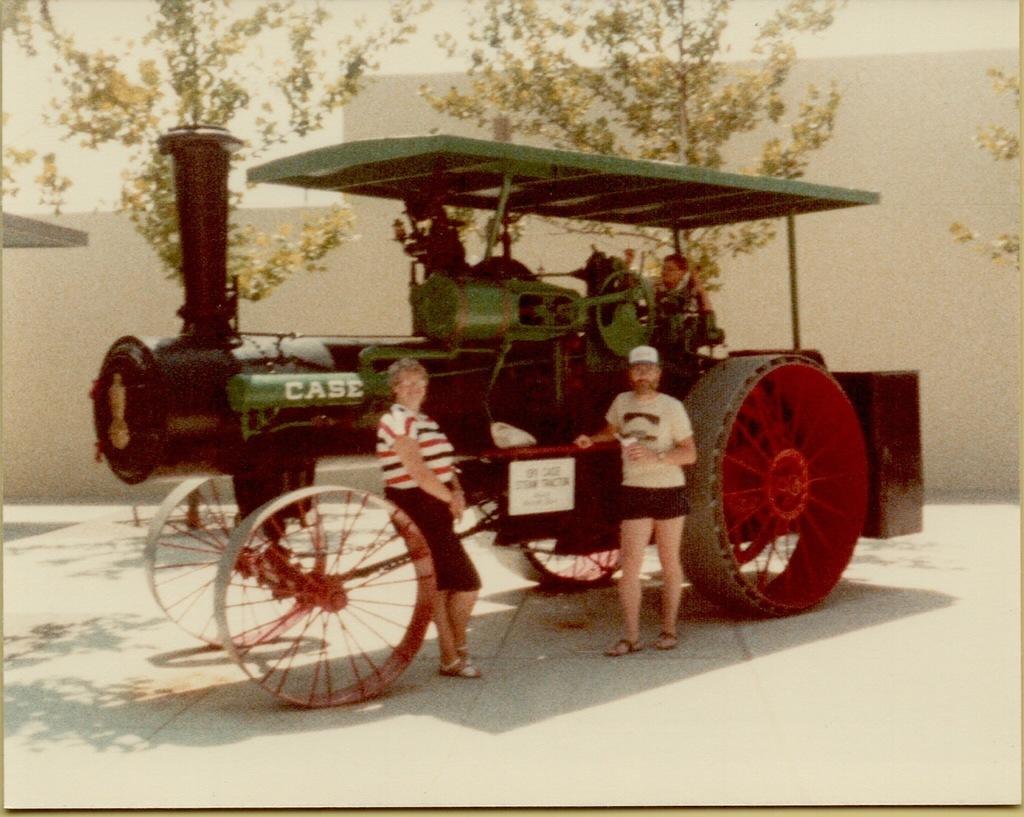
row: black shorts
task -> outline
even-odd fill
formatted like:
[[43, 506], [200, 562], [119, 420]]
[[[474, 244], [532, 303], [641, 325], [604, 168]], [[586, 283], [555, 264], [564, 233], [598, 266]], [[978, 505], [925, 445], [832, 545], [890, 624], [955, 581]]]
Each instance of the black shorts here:
[[688, 514], [690, 509], [684, 486], [665, 488], [645, 488], [629, 486], [620, 486], [618, 500], [618, 516], [620, 520], [626, 520], [650, 518], [657, 520], [670, 519]]
[[404, 511], [412, 520], [424, 535], [433, 560], [437, 589], [443, 591], [467, 592], [479, 590], [481, 586], [480, 577], [454, 529], [454, 520], [447, 504], [418, 488], [402, 489], [387, 488], [385, 492], [387, 498]]

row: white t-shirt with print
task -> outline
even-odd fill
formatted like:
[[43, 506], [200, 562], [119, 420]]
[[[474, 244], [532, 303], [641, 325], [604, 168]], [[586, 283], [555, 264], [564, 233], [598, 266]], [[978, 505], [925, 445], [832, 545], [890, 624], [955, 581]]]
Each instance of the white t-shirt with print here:
[[[641, 401], [632, 390], [618, 394], [606, 414], [606, 420], [617, 429], [620, 436], [636, 440], [658, 453], [666, 452], [693, 435], [690, 419], [681, 401], [660, 392], [652, 399]], [[682, 467], [665, 463], [635, 463], [625, 457], [625, 443], [623, 449], [623, 485], [648, 488], [677, 487], [686, 484]]]

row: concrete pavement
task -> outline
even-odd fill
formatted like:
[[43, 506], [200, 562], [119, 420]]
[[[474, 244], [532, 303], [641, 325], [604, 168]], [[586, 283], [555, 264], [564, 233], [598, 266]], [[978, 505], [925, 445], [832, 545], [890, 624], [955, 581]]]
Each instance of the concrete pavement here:
[[[678, 650], [607, 659], [600, 652], [619, 632], [614, 587], [573, 594], [549, 594], [504, 567], [486, 541], [470, 546], [485, 583], [470, 633], [483, 681], [438, 678], [433, 633], [413, 663], [385, 697], [356, 707], [309, 711], [281, 707], [220, 651], [204, 648], [166, 619], [149, 594], [141, 560], [146, 528], [135, 525], [130, 505], [9, 505], [4, 510], [5, 805], [9, 808], [296, 807], [504, 805], [686, 805], [1020, 803], [1019, 507], [1015, 505], [928, 505], [924, 533], [889, 541], [862, 540], [842, 582], [820, 607], [790, 619], [756, 621], [731, 619], [686, 587]], [[644, 627], [649, 637], [657, 632], [657, 578], [652, 548], [651, 575], [645, 586]]]

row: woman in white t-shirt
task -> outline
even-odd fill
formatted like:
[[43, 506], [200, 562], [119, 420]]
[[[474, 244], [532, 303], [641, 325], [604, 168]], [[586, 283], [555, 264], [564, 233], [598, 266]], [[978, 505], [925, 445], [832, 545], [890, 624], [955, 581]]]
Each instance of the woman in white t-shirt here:
[[658, 391], [661, 371], [657, 350], [649, 346], [637, 346], [629, 354], [629, 376], [632, 390], [618, 395], [606, 414], [607, 427], [592, 436], [580, 435], [574, 443], [583, 449], [601, 441], [621, 440], [623, 455], [623, 481], [617, 505], [620, 512], [621, 575], [618, 587], [626, 634], [605, 652], [610, 656], [621, 656], [644, 649], [639, 636], [640, 574], [644, 551], [653, 534], [662, 568], [661, 609], [661, 631], [654, 645], [659, 649], [673, 649], [677, 644], [677, 621], [682, 589], [681, 546], [684, 520], [689, 508], [684, 489], [685, 481], [682, 466], [696, 462], [696, 450], [689, 418], [681, 401]]
[[420, 411], [427, 394], [428, 374], [419, 362], [409, 357], [394, 362], [388, 369], [388, 379], [396, 401], [378, 422], [376, 452], [385, 478], [387, 498], [404, 511], [423, 533], [433, 558], [437, 591], [434, 613], [440, 652], [440, 674], [462, 678], [480, 678], [482, 673], [471, 662], [466, 644], [467, 626], [481, 586], [480, 577], [453, 527], [466, 508], [465, 498], [453, 466], [453, 447], [436, 422]]

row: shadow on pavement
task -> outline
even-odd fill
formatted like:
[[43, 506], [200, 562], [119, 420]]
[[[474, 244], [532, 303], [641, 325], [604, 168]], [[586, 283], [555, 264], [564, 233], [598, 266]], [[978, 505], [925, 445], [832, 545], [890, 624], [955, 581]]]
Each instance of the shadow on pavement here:
[[851, 564], [857, 564], [890, 567], [895, 567], [962, 572], [967, 568], [937, 560], [935, 556], [936, 547], [919, 539], [911, 538], [896, 538], [888, 540], [869, 539], [861, 538], [858, 543]]
[[126, 571], [135, 571], [143, 565], [143, 549], [148, 530], [143, 526], [135, 526], [128, 518], [114, 523], [103, 521], [69, 526], [27, 525], [34, 530], [8, 540], [7, 533], [9, 528], [24, 528], [20, 523], [4, 523], [4, 562], [9, 564], [11, 560], [27, 557], [48, 567], [69, 571], [61, 575], [67, 578], [97, 578], [115, 581], [122, 580]]
[[24, 538], [46, 534], [69, 526], [64, 523], [3, 523], [1, 535], [4, 542], [9, 542]]
[[[5, 721], [6, 737], [19, 736], [29, 751], [44, 751], [55, 742], [85, 743], [101, 751], [141, 751], [163, 745], [205, 746], [229, 744], [268, 735], [349, 727], [409, 716], [434, 718], [493, 735], [610, 702], [795, 647], [946, 607], [956, 599], [938, 592], [843, 581], [822, 605], [802, 615], [781, 619], [755, 620], [731, 618], [688, 588], [684, 591], [679, 648], [663, 654], [652, 649], [621, 659], [606, 659], [600, 651], [618, 635], [618, 609], [614, 587], [570, 595], [556, 595], [529, 588], [486, 596], [483, 600], [510, 608], [478, 616], [473, 622], [473, 643], [482, 645], [478, 660], [486, 676], [481, 682], [438, 678], [435, 645], [430, 641], [384, 697], [357, 706], [309, 711], [285, 707], [241, 675], [241, 671], [223, 652], [203, 647], [147, 655], [151, 665], [174, 670], [171, 682], [128, 677], [116, 683], [95, 683], [79, 677], [48, 677], [20, 683], [11, 670], [76, 650], [108, 652], [113, 662], [130, 629], [134, 637], [160, 620], [91, 620], [78, 625], [8, 639]], [[645, 587], [643, 630], [656, 633], [657, 587]]]
[[23, 634], [4, 635], [4, 666], [7, 673], [46, 662], [55, 658], [77, 655], [86, 655], [103, 651], [116, 652], [137, 645], [139, 633], [164, 626], [165, 620], [159, 617], [144, 617], [136, 615], [120, 615], [116, 617], [96, 617], [83, 621], [53, 621], [34, 626]]

